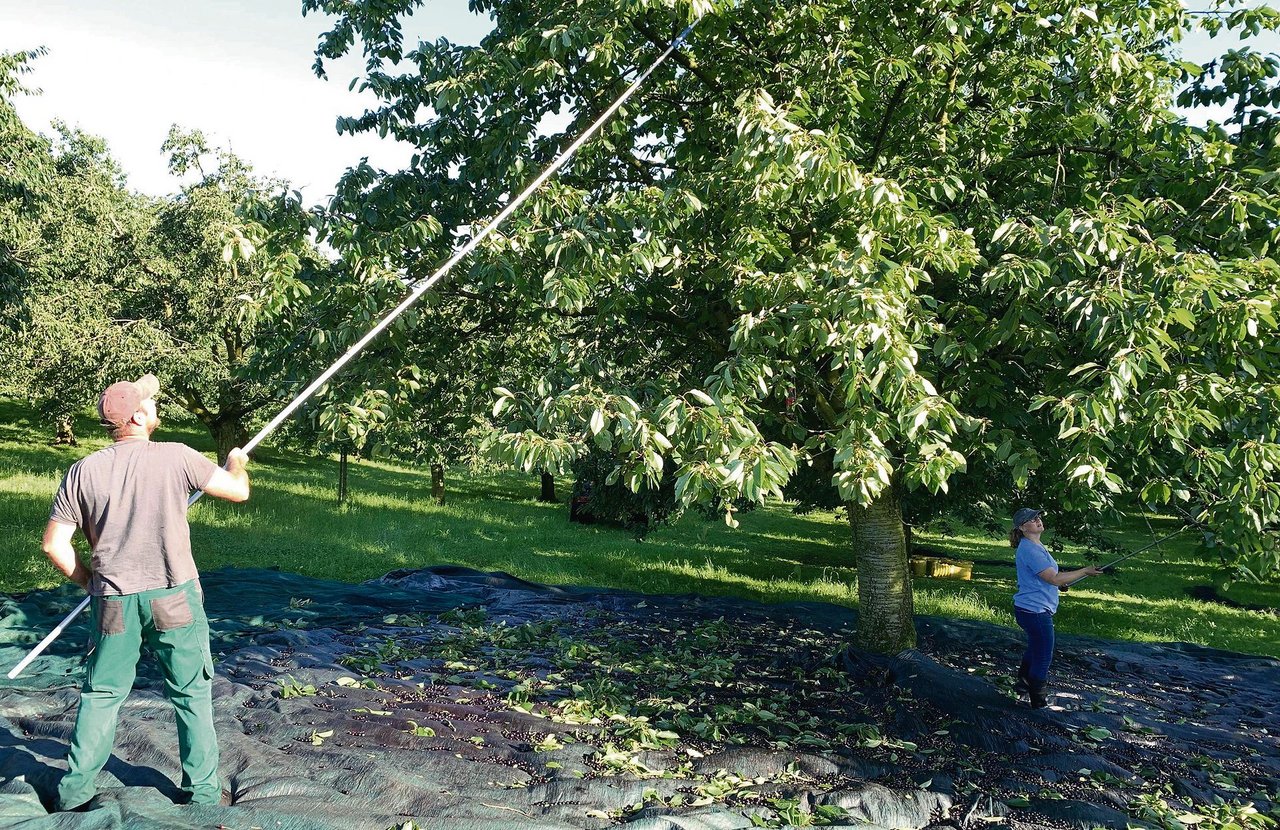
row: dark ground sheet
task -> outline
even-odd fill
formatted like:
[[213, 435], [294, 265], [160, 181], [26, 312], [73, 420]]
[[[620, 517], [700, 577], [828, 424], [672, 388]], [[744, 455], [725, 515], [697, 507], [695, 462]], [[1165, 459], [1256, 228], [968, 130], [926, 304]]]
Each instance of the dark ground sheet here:
[[[176, 737], [154, 664], [144, 659], [138, 685], [123, 710], [115, 754], [99, 781], [102, 791], [87, 813], [47, 815], [73, 721], [86, 622], [80, 621], [18, 681], [0, 681], [0, 828], [261, 828], [518, 827], [730, 828], [824, 824], [914, 828], [1192, 826], [1212, 830], [1265, 830], [1280, 789], [1280, 662], [1184, 645], [1142, 645], [1061, 636], [1054, 672], [1060, 710], [1033, 712], [1015, 702], [1007, 676], [1021, 648], [1021, 632], [984, 624], [920, 618], [920, 650], [878, 660], [844, 649], [856, 618], [850, 610], [816, 603], [768, 606], [734, 599], [656, 596], [538, 586], [503, 575], [445, 567], [394, 574], [360, 586], [256, 570], [212, 571], [204, 580], [218, 666], [215, 707], [230, 807], [176, 807]], [[0, 600], [0, 666], [6, 671], [79, 599], [71, 587]]]

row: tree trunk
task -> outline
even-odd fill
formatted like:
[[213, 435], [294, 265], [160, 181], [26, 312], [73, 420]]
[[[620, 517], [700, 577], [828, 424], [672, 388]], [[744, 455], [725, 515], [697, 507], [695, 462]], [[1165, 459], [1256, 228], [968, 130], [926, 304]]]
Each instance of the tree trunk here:
[[54, 423], [55, 437], [50, 443], [53, 445], [62, 445], [77, 446], [78, 442], [74, 432], [74, 422], [71, 415], [58, 415], [54, 417]]
[[219, 417], [205, 422], [214, 440], [218, 457], [220, 463], [225, 464], [230, 451], [237, 447], [242, 447], [248, 441], [248, 433], [240, 419]]
[[338, 503], [341, 504], [346, 501], [348, 493], [348, 453], [345, 448], [341, 451], [339, 464], [338, 483]]
[[547, 503], [557, 503], [558, 500], [556, 496], [554, 475], [545, 471], [541, 473], [541, 491], [539, 501]]
[[895, 490], [890, 489], [866, 508], [850, 503], [849, 510], [852, 538], [858, 577], [859, 619], [857, 646], [865, 650], [883, 654], [894, 654], [916, 645], [912, 594], [900, 501]]
[[437, 463], [431, 464], [431, 478], [432, 498], [438, 504], [443, 505], [445, 502], [445, 472], [443, 464]]

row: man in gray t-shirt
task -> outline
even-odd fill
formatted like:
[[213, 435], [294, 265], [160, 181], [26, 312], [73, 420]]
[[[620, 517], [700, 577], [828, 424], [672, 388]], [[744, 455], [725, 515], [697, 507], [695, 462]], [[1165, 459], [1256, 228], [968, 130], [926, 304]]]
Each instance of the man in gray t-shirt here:
[[[56, 568], [90, 593], [94, 622], [93, 639], [68, 759], [69, 772], [59, 784], [58, 807], [64, 810], [85, 808], [96, 792], [95, 779], [111, 754], [119, 710], [133, 685], [136, 666], [144, 642], [156, 654], [164, 673], [166, 694], [176, 711], [183, 789], [194, 803], [218, 804], [222, 794], [217, 773], [218, 749], [213, 727], [211, 694], [213, 671], [207, 620], [191, 549], [186, 515], [188, 498], [196, 490], [231, 501], [244, 502], [250, 495], [245, 452], [234, 449], [224, 470], [183, 444], [151, 442], [149, 437], [159, 423], [154, 398], [160, 386], [152, 374], [135, 381], [112, 384], [102, 395], [97, 410], [114, 443], [71, 466], [54, 500], [42, 547]], [[78, 528], [93, 548], [89, 568], [76, 555], [71, 541]]]

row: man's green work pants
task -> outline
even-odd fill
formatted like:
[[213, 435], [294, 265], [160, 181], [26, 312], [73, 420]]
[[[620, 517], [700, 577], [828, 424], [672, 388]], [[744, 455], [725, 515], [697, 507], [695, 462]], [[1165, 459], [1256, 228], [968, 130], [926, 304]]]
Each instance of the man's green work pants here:
[[68, 761], [70, 770], [58, 787], [59, 808], [68, 810], [89, 800], [96, 794], [95, 779], [108, 760], [113, 747], [119, 709], [132, 688], [143, 642], [154, 652], [163, 669], [166, 696], [175, 709], [183, 790], [190, 794], [192, 803], [217, 804], [222, 796], [217, 771], [219, 754], [214, 728], [211, 696], [213, 668], [209, 645], [209, 630], [198, 582], [194, 580], [178, 586], [121, 596], [94, 597], [91, 604], [94, 621], [94, 646], [87, 660], [87, 674], [82, 690]]

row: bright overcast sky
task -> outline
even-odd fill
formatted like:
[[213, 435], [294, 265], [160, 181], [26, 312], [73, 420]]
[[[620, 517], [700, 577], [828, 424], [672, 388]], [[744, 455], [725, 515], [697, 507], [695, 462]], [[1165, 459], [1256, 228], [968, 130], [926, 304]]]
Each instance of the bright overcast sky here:
[[[317, 36], [327, 29], [325, 17], [302, 17], [298, 0], [0, 0], [0, 52], [46, 46], [50, 53], [38, 59], [23, 83], [44, 93], [16, 100], [20, 116], [35, 130], [47, 132], [52, 118], [59, 118], [90, 133], [103, 136], [135, 189], [158, 196], [178, 189], [159, 150], [172, 124], [203, 131], [216, 143], [230, 147], [260, 172], [288, 179], [311, 202], [323, 200], [346, 168], [368, 155], [373, 165], [396, 170], [408, 160], [409, 149], [372, 136], [337, 136], [334, 126], [337, 115], [357, 115], [373, 102], [348, 91], [348, 82], [359, 72], [359, 60], [329, 66], [329, 81], [318, 80], [310, 71]], [[408, 42], [444, 36], [459, 43], [477, 43], [488, 29], [487, 21], [468, 12], [465, 0], [429, 0], [405, 28]], [[1184, 56], [1203, 61], [1238, 43], [1228, 34], [1210, 42], [1185, 43]], [[1280, 51], [1280, 39], [1272, 36], [1258, 46]]]
[[[319, 80], [310, 69], [318, 36], [327, 29], [326, 18], [302, 14], [299, 0], [0, 0], [0, 51], [48, 47], [22, 82], [43, 94], [17, 98], [18, 113], [31, 128], [47, 133], [54, 117], [107, 139], [111, 152], [128, 175], [130, 187], [158, 196], [178, 189], [159, 150], [172, 124], [204, 131], [217, 145], [228, 146], [261, 173], [285, 178], [303, 190], [306, 201], [319, 201], [329, 195], [342, 172], [366, 155], [376, 167], [401, 168], [411, 154], [407, 146], [369, 136], [337, 136], [334, 122], [339, 115], [357, 115], [375, 102], [347, 90], [362, 64], [357, 60], [327, 66], [329, 81]], [[487, 19], [470, 14], [464, 0], [430, 0], [405, 29], [412, 39], [447, 37], [457, 42], [476, 43], [488, 30]]]

